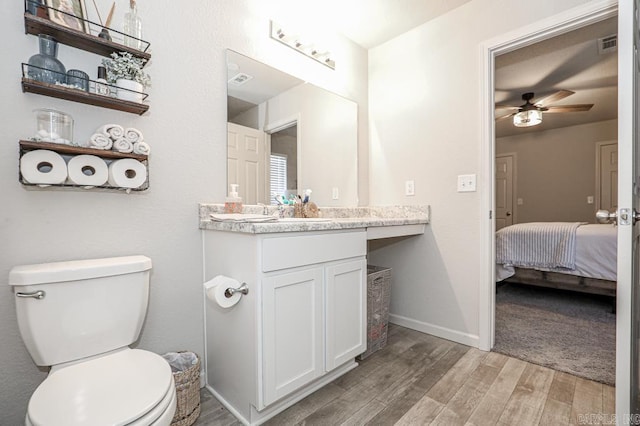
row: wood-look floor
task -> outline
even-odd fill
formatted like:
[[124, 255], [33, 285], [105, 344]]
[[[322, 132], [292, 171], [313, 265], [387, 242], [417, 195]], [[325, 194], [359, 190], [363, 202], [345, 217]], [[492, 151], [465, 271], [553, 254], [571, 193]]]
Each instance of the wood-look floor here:
[[[390, 325], [387, 346], [361, 362], [360, 366], [299, 402], [270, 420], [267, 425], [447, 425], [522, 425], [546, 425], [613, 424], [614, 402], [614, 388], [493, 352], [489, 353], [401, 327]], [[241, 425], [207, 390], [202, 390], [202, 413], [195, 425]]]

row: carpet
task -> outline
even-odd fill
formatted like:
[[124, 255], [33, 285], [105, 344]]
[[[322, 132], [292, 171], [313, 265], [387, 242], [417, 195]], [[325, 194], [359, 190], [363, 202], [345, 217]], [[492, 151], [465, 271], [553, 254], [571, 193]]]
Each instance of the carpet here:
[[513, 284], [499, 285], [496, 295], [495, 330], [495, 344], [493, 351], [574, 375], [610, 385], [615, 384], [615, 339], [616, 317], [612, 310], [612, 299], [608, 297], [538, 287]]

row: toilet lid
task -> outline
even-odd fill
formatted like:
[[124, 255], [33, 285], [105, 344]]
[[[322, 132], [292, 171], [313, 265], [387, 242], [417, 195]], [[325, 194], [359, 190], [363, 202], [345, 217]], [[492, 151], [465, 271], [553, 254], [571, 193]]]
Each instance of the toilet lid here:
[[68, 366], [52, 372], [36, 390], [29, 401], [28, 416], [33, 425], [70, 426], [89, 425], [93, 426], [106, 425], [125, 425], [134, 421], [155, 407], [173, 386], [171, 369], [169, 365], [160, 355], [143, 350], [127, 349], [106, 356]]

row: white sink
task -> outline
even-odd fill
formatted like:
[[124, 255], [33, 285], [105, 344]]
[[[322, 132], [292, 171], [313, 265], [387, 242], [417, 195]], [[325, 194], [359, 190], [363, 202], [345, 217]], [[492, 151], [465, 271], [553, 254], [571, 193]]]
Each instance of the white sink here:
[[329, 222], [333, 219], [329, 218], [295, 218], [292, 217], [288, 218], [279, 218], [278, 221], [281, 222], [301, 223], [310, 222]]

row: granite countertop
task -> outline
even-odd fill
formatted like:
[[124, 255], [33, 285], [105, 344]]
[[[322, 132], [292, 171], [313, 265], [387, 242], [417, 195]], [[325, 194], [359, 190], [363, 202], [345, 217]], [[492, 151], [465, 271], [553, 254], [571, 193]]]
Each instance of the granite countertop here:
[[[224, 212], [224, 204], [200, 204], [200, 229], [258, 234], [269, 233], [300, 232], [335, 230], [412, 225], [423, 225], [429, 223], [430, 206], [396, 206], [374, 207], [328, 207], [320, 208], [321, 218], [330, 218], [330, 221], [312, 222], [269, 222], [261, 223], [227, 222], [211, 221], [210, 214]], [[266, 211], [267, 215], [278, 215], [278, 208], [274, 206], [243, 206], [243, 213], [252, 214], [262, 214]], [[293, 217], [293, 208], [285, 206], [284, 217]]]

